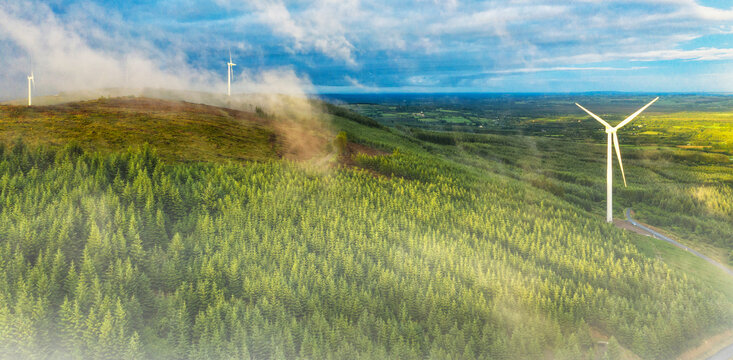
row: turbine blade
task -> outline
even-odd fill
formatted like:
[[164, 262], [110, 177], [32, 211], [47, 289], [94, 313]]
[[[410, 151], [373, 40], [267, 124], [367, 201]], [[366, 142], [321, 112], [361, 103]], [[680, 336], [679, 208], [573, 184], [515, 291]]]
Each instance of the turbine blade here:
[[575, 103], [576, 105], [587, 113], [602, 124], [606, 127], [611, 128], [611, 126], [606, 122], [602, 119], [585, 108], [577, 103]]
[[628, 117], [616, 126], [615, 129], [619, 129], [631, 121], [642, 112], [660, 98], [658, 97], [657, 97], [640, 109]]
[[624, 170], [621, 158], [619, 143], [617, 136], [617, 134], [614, 130], [613, 135], [613, 139], [615, 151], [616, 153], [620, 166], [625, 188], [627, 185]]

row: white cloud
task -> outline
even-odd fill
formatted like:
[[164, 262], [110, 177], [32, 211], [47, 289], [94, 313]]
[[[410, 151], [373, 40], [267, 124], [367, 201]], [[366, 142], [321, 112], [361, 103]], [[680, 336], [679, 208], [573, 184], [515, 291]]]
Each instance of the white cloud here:
[[[353, 68], [378, 53], [389, 55], [382, 61], [403, 64], [421, 54], [428, 57], [453, 56], [461, 60], [465, 59], [484, 67], [528, 67], [550, 63], [557, 66], [589, 64], [583, 60], [606, 61], [597, 54], [671, 50], [690, 40], [709, 34], [731, 30], [728, 20], [733, 19], [733, 9], [719, 9], [703, 6], [692, 0], [591, 0], [563, 3], [547, 0], [525, 0], [468, 2], [428, 0], [362, 2], [358, 0], [318, 0], [311, 2], [299, 0], [255, 0], [254, 7], [262, 24], [266, 24], [273, 33], [289, 40], [287, 47], [292, 54], [321, 53]], [[581, 61], [570, 63], [548, 61], [561, 58]]]
[[680, 11], [682, 17], [691, 15], [693, 17], [704, 20], [717, 21], [733, 21], [733, 8], [729, 9], [721, 9], [699, 5], [694, 1], [684, 1], [683, 7]]
[[700, 49], [686, 50], [659, 50], [633, 54], [629, 56], [630, 60], [635, 61], [648, 61], [671, 60], [695, 60], [702, 61], [725, 60], [733, 60], [733, 49], [705, 48], [698, 48]]
[[430, 76], [422, 75], [415, 75], [417, 76], [412, 76], [407, 78], [407, 84], [417, 86], [432, 86], [437, 85], [441, 82], [440, 81], [434, 77]]
[[[125, 34], [125, 28], [102, 28], [97, 18], [89, 17], [73, 17], [73, 20], [63, 19], [53, 13], [49, 7], [39, 2], [20, 6], [0, 1], [0, 51], [3, 55], [0, 59], [0, 66], [7, 71], [0, 72], [0, 99], [20, 98], [26, 92], [25, 74], [31, 70], [29, 58], [33, 59], [33, 69], [39, 94], [53, 94], [63, 91], [98, 90], [104, 88], [157, 88], [219, 92], [225, 88], [225, 71], [217, 72], [195, 67], [187, 63], [185, 53], [169, 50], [161, 50], [145, 40], [116, 35], [117, 31]], [[292, 68], [279, 68], [251, 74], [245, 71], [233, 85], [235, 92], [265, 92], [303, 94], [311, 90], [312, 86], [308, 80], [298, 76]], [[126, 26], [119, 17], [112, 13], [94, 7], [87, 15], [98, 11], [97, 17], [115, 19], [104, 26]]]
[[[74, 30], [81, 24], [62, 24], [49, 9], [40, 4], [33, 4], [33, 15], [16, 7], [4, 6], [0, 5], [0, 38], [18, 47], [20, 52], [13, 53], [14, 57], [4, 57], [1, 61], [5, 63], [23, 62], [22, 57], [32, 57], [38, 85], [46, 89], [69, 90], [122, 86], [127, 78], [130, 85], [164, 86], [172, 88], [180, 88], [186, 85], [180, 78], [160, 70], [160, 63], [133, 48], [120, 48], [126, 44], [114, 43], [116, 47], [98, 48], [91, 47], [87, 38]], [[99, 28], [87, 28], [85, 34], [90, 34], [98, 39], [105, 37]]]
[[552, 67], [540, 68], [532, 67], [530, 68], [524, 68], [510, 69], [491, 71], [484, 73], [491, 74], [511, 74], [530, 73], [543, 72], [566, 71], [631, 71], [645, 69], [648, 67], [626, 67], [628, 68], [620, 67]]
[[549, 63], [563, 63], [574, 64], [593, 63], [607, 61], [616, 61], [623, 60], [643, 62], [658, 61], [684, 60], [695, 61], [710, 61], [733, 60], [733, 49], [729, 48], [699, 48], [697, 49], [684, 50], [678, 49], [667, 49], [643, 51], [619, 52], [594, 53], [590, 54], [582, 54], [571, 56], [546, 59], [544, 60]]
[[567, 11], [567, 7], [563, 6], [549, 5], [528, 5], [524, 6], [491, 7], [482, 11], [462, 13], [455, 16], [448, 17], [442, 21], [436, 22], [429, 27], [430, 31], [435, 34], [485, 33], [492, 33], [499, 36], [503, 36], [510, 35], [506, 27], [512, 23], [524, 23], [539, 19], [546, 19], [556, 17], [563, 14]]
[[344, 78], [350, 85], [351, 86], [358, 88], [364, 89], [368, 87], [366, 86], [361, 83], [356, 79], [350, 76], [345, 76]]
[[282, 0], [264, 0], [255, 2], [255, 6], [258, 10], [261, 21], [269, 26], [275, 34], [286, 36], [294, 42], [294, 50], [301, 51], [317, 50], [334, 59], [339, 59], [352, 66], [357, 65], [353, 53], [355, 48], [346, 37], [345, 27], [342, 23], [343, 19], [353, 16], [357, 16], [359, 11], [359, 2], [352, 0], [341, 1], [331, 0], [321, 0], [317, 1], [305, 10], [293, 16]]

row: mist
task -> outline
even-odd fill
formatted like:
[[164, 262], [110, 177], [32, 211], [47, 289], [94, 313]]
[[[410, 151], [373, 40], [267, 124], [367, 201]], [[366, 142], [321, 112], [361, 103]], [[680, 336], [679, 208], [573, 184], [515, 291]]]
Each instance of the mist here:
[[[113, 13], [89, 4], [90, 9], [78, 10], [79, 14], [66, 14], [63, 20], [47, 5], [36, 1], [17, 3], [2, 1], [0, 5], [0, 53], [0, 65], [5, 70], [0, 75], [0, 100], [25, 100], [27, 89], [26, 76], [33, 70], [36, 84], [34, 96], [63, 95], [77, 100], [102, 96], [151, 95], [151, 89], [176, 90], [183, 100], [196, 100], [195, 96], [183, 92], [204, 92], [224, 95], [226, 90], [226, 48], [222, 48], [221, 71], [212, 71], [188, 62], [184, 51], [173, 46], [159, 47], [160, 38], [141, 38], [124, 33], [130, 26]], [[254, 71], [237, 66], [232, 87], [233, 93], [282, 94], [293, 96], [304, 96], [313, 88], [308, 77], [299, 76], [290, 66]], [[176, 92], [167, 92], [166, 97], [175, 97]], [[171, 35], [170, 43], [175, 44], [178, 40]], [[104, 25], [101, 19], [109, 20]], [[223, 45], [214, 43], [214, 48]]]

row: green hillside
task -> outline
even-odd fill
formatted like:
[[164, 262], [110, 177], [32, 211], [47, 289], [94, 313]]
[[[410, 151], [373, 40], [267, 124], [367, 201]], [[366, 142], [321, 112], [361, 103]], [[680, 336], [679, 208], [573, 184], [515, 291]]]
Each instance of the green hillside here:
[[130, 146], [149, 144], [155, 148], [162, 159], [180, 161], [214, 161], [226, 159], [237, 160], [263, 160], [277, 158], [279, 149], [275, 132], [266, 120], [253, 113], [184, 102], [144, 98], [126, 97], [87, 101], [47, 106], [0, 106], [0, 138], [6, 142], [19, 138], [32, 147], [40, 145], [52, 146], [75, 142], [86, 149], [107, 152], [121, 151]]
[[[585, 113], [575, 106], [575, 102], [586, 104], [614, 125], [651, 99], [645, 94], [564, 94], [530, 95], [517, 94], [502, 96], [464, 96], [458, 101], [452, 96], [398, 96], [378, 95], [345, 97], [353, 103], [346, 106], [366, 115], [373, 116], [382, 123], [393, 124], [430, 143], [453, 160], [524, 180], [588, 211], [599, 214], [605, 211], [605, 169], [606, 141], [605, 132]], [[638, 218], [651, 225], [661, 227], [665, 232], [722, 263], [733, 265], [733, 146], [733, 98], [725, 95], [667, 94], [618, 133], [629, 186], [624, 188], [618, 166], [614, 171], [614, 204], [616, 217], [621, 217], [626, 206], [633, 208]], [[402, 115], [423, 112], [426, 117], [441, 113], [473, 119], [470, 123], [458, 125], [445, 120], [431, 121]]]
[[[322, 144], [333, 149], [369, 148], [376, 151], [346, 153], [326, 164], [277, 159], [292, 137], [280, 137], [275, 118], [205, 106], [176, 103], [140, 105], [140, 99], [99, 101], [36, 109], [0, 106], [0, 136], [6, 144], [0, 156], [0, 358], [311, 359], [582, 359], [601, 354], [607, 358], [671, 358], [733, 323], [733, 282], [710, 282], [716, 273], [688, 271], [706, 264], [675, 264], [674, 257], [690, 260], [673, 249], [657, 248], [646, 238], [606, 224], [587, 201], [599, 201], [591, 179], [577, 188], [562, 182], [557, 162], [547, 166], [537, 149], [570, 152], [555, 142], [530, 137], [416, 132], [406, 128], [385, 128], [353, 113], [326, 108], [331, 114], [320, 114], [325, 126], [353, 146]], [[578, 144], [573, 154], [593, 146]], [[608, 348], [595, 343], [610, 338]]]

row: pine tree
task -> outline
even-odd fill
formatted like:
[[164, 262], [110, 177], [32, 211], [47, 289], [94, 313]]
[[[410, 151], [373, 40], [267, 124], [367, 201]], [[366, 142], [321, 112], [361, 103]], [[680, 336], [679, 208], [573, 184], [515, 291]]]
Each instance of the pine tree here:
[[609, 360], [620, 360], [622, 357], [621, 347], [620, 345], [614, 336], [611, 336], [608, 341], [608, 343], [606, 353], [608, 357]]
[[125, 349], [123, 359], [126, 360], [134, 360], [143, 359], [143, 357], [140, 348], [140, 341], [137, 332], [134, 332], [130, 338], [128, 343]]

